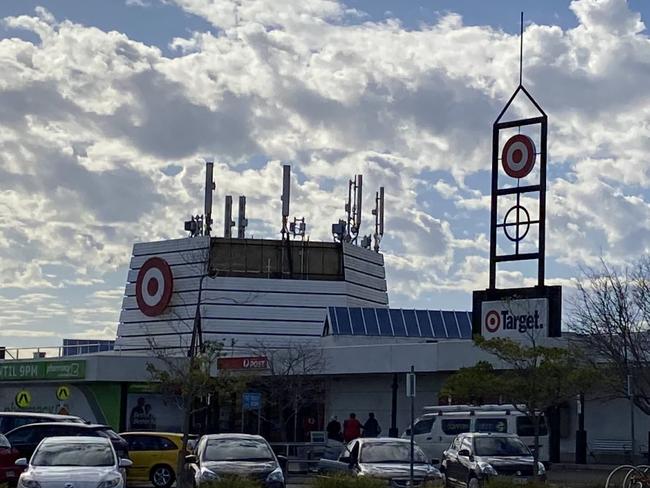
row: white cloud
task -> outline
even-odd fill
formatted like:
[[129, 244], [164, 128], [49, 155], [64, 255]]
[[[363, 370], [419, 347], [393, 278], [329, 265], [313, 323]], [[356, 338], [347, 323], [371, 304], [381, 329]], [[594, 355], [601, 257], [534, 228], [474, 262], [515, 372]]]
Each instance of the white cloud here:
[[[166, 58], [160, 49], [130, 39], [124, 34], [75, 24], [45, 10], [4, 19], [4, 26], [37, 34], [37, 43], [9, 37], [0, 41], [0, 103], [0, 281], [0, 297], [23, 296], [0, 313], [3, 330], [43, 330], [43, 323], [54, 317], [53, 327], [70, 334], [111, 334], [118, 317], [122, 283], [133, 242], [180, 236], [183, 220], [201, 208], [202, 168], [197, 159], [207, 154], [216, 156], [217, 203], [227, 194], [248, 195], [249, 235], [277, 236], [281, 163], [293, 162], [293, 212], [306, 218], [312, 239], [330, 239], [330, 224], [342, 217], [348, 179], [360, 171], [366, 178], [365, 209], [372, 208], [375, 188], [386, 185], [388, 232], [384, 241], [391, 291], [402, 300], [435, 306], [435, 293], [485, 287], [489, 194], [476, 182], [489, 177], [492, 122], [512, 91], [517, 78], [518, 38], [488, 26], [468, 26], [453, 12], [414, 31], [393, 20], [374, 22], [332, 0], [274, 2], [269, 0], [175, 0], [180, 7], [220, 28], [214, 33], [193, 33], [172, 42], [177, 57]], [[575, 0], [570, 4], [580, 23], [574, 30], [532, 24], [526, 28], [526, 83], [550, 116], [549, 254], [552, 261], [565, 267], [590, 262], [601, 254], [619, 262], [649, 250], [648, 220], [650, 92], [647, 82], [650, 47], [641, 18], [622, 0]], [[23, 312], [35, 293], [45, 293], [32, 316]], [[503, 275], [512, 284], [527, 277], [514, 271]], [[367, 211], [365, 233], [372, 227]]]

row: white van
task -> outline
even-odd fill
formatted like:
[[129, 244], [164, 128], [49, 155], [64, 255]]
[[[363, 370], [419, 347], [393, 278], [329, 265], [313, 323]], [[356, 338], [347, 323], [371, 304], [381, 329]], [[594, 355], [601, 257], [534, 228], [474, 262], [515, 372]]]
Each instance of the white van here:
[[[414, 441], [424, 452], [428, 459], [441, 459], [443, 451], [447, 449], [458, 434], [472, 432], [514, 433], [518, 435], [532, 450], [534, 446], [534, 429], [532, 421], [518, 410], [502, 405], [487, 405], [481, 406], [454, 405], [450, 406], [439, 406], [425, 407], [425, 414], [415, 420], [414, 425]], [[540, 460], [545, 463], [549, 461], [549, 447], [548, 430], [544, 417], [541, 417], [539, 434]], [[407, 428], [402, 438], [410, 438], [410, 430]]]

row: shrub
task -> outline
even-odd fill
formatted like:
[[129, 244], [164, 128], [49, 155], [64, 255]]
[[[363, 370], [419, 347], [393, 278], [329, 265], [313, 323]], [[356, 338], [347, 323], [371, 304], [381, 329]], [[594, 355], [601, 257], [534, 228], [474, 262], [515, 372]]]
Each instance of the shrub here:
[[[211, 482], [205, 485], [206, 488], [262, 488], [262, 483], [256, 480], [242, 477], [228, 476], [216, 481]], [[200, 486], [204, 486], [203, 482]]]
[[516, 483], [511, 479], [505, 478], [497, 478], [487, 481], [483, 488], [547, 488], [550, 486], [544, 482], [538, 481], [528, 481], [526, 484]]
[[365, 476], [336, 475], [326, 477], [322, 476], [316, 477], [313, 481], [311, 485], [312, 488], [386, 488], [387, 484], [386, 480], [378, 479]]

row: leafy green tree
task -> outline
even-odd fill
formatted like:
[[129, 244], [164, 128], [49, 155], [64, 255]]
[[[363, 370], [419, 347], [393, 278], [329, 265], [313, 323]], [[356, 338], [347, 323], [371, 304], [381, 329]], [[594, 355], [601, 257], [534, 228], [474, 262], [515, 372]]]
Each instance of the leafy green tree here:
[[229, 398], [233, 392], [243, 391], [247, 378], [231, 374], [227, 371], [216, 371], [217, 360], [222, 354], [222, 343], [206, 342], [199, 354], [189, 357], [181, 356], [161, 350], [156, 350], [156, 361], [147, 364], [147, 369], [153, 382], [157, 385], [158, 391], [167, 397], [173, 399], [183, 415], [182, 431], [183, 435], [181, 453], [179, 457], [177, 468], [177, 487], [182, 488], [192, 486], [191, 480], [185, 479], [185, 457], [189, 438], [191, 417], [207, 408], [205, 400], [209, 397], [214, 398], [216, 402], [221, 398]]
[[505, 338], [496, 338], [487, 340], [478, 336], [475, 340], [477, 346], [495, 357], [498, 370], [490, 363], [483, 361], [472, 367], [462, 369], [448, 379], [443, 389], [443, 394], [461, 400], [483, 404], [486, 399], [493, 402], [496, 395], [504, 404], [508, 404], [525, 415], [531, 420], [534, 430], [534, 470], [538, 470], [540, 419], [544, 412], [561, 405], [578, 394], [589, 391], [597, 379], [597, 373], [594, 368], [577, 360], [577, 353], [570, 348], [542, 346], [532, 341], [531, 345]]

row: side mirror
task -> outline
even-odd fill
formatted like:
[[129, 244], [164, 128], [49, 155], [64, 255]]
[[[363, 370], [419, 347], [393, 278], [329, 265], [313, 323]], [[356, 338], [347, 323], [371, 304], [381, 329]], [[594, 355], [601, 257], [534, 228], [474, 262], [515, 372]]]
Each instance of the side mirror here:
[[287, 471], [288, 460], [287, 457], [280, 455], [278, 455], [276, 456], [279, 464], [283, 472], [286, 473]]
[[430, 464], [435, 466], [440, 464], [440, 460], [436, 458], [434, 458], [432, 459]]
[[410, 436], [411, 434], [411, 430], [410, 428], [405, 430], [405, 434], [406, 436]]
[[470, 451], [466, 449], [462, 449], [458, 452], [458, 456], [463, 457], [470, 457]]
[[122, 458], [119, 461], [119, 467], [122, 468], [127, 468], [132, 466], [133, 464], [133, 463], [130, 459]]
[[185, 456], [185, 462], [189, 464], [190, 463], [197, 463], [198, 460], [197, 459], [196, 455], [192, 454]]
[[26, 458], [19, 458], [13, 463], [17, 466], [24, 467], [28, 466], [28, 462]]

